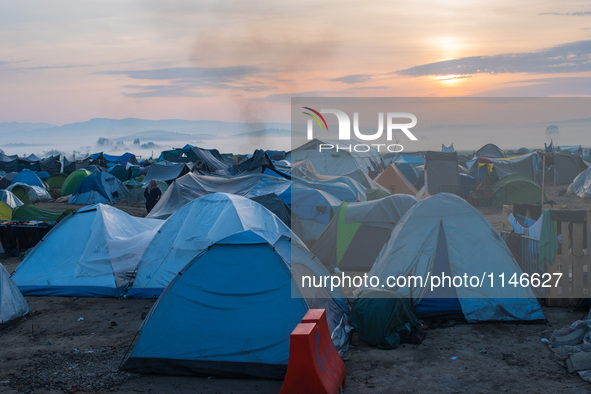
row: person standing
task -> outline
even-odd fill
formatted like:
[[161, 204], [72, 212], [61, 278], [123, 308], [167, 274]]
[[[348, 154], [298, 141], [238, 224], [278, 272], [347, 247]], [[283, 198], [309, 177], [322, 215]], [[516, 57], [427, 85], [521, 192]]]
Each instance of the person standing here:
[[162, 193], [157, 184], [157, 180], [151, 180], [148, 186], [144, 192], [144, 196], [146, 200], [146, 209], [148, 214], [152, 210], [159, 200], [162, 194]]

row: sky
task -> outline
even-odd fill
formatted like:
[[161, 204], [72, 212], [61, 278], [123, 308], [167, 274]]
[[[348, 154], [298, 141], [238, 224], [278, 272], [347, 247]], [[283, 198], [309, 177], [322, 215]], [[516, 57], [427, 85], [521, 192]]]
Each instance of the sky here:
[[591, 5], [588, 1], [506, 0], [477, 2], [464, 0], [426, 1], [280, 1], [115, 0], [64, 1], [26, 0], [0, 3], [0, 122], [46, 122], [59, 125], [100, 117], [121, 118], [212, 120], [251, 122], [290, 122], [290, 98], [294, 96], [347, 97], [540, 97], [589, 96], [591, 92]]

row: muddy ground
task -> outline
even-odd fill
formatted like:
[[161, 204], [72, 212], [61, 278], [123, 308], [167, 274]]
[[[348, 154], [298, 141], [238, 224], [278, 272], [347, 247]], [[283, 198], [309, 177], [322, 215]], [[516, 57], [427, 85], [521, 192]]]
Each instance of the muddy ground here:
[[[282, 381], [136, 375], [117, 370], [153, 300], [108, 299], [64, 297], [27, 297], [31, 310], [31, 316], [0, 329], [0, 392], [58, 393], [63, 392], [148, 392], [153, 393], [176, 392], [207, 393], [277, 393], [281, 387]], [[585, 312], [572, 308], [544, 308], [548, 324], [458, 324], [452, 327], [429, 330], [422, 345], [404, 345], [394, 350], [379, 350], [354, 339], [350, 348], [344, 355], [348, 375], [346, 393], [441, 392], [579, 392], [591, 390], [591, 386], [576, 375], [569, 374], [554, 358], [553, 354], [541, 340], [550, 337], [553, 331], [584, 317]], [[547, 193], [549, 198], [570, 208], [591, 209], [591, 202], [558, 195], [561, 188], [548, 188]], [[498, 231], [502, 225], [502, 209], [481, 209]], [[145, 216], [145, 209], [141, 203], [120, 203], [115, 206], [137, 216]], [[11, 273], [21, 260], [13, 257], [0, 261]], [[70, 206], [59, 203], [45, 203], [38, 206], [45, 209], [62, 210]]]

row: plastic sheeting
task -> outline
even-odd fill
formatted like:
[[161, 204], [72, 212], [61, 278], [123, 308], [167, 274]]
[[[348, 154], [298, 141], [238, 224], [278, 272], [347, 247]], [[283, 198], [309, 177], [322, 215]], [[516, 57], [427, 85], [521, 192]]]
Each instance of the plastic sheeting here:
[[23, 205], [23, 202], [18, 199], [13, 193], [7, 190], [0, 190], [0, 201], [4, 202], [7, 205], [11, 208], [15, 208]]
[[[445, 193], [441, 193], [421, 201], [412, 207], [395, 227], [389, 240], [384, 247], [369, 274], [378, 276], [383, 284], [388, 276], [425, 275], [441, 275], [434, 269], [438, 262], [437, 253], [439, 241], [444, 239], [440, 236], [440, 227], [444, 234], [450, 275], [482, 277], [486, 273], [498, 278], [501, 273], [509, 278], [515, 273], [519, 276], [522, 272], [515, 261], [510, 251], [491, 224], [473, 207], [458, 196]], [[480, 288], [470, 286], [454, 288], [464, 316], [468, 322], [529, 320], [545, 320], [540, 306], [530, 288], [501, 286], [498, 282], [496, 286], [484, 285]], [[421, 299], [429, 297], [427, 287], [414, 288], [413, 296], [416, 304], [420, 304]], [[402, 295], [409, 296], [409, 287], [396, 289]]]
[[171, 215], [186, 204], [200, 197], [217, 192], [234, 194], [249, 197], [260, 196], [265, 194], [274, 193], [280, 196], [289, 189], [291, 182], [285, 179], [261, 174], [256, 174], [237, 177], [232, 177], [209, 175], [200, 175], [193, 173], [188, 173], [175, 181], [162, 196], [155, 207], [148, 216], [154, 218], [165, 218]]
[[154, 180], [171, 181], [175, 179], [188, 172], [188, 169], [185, 163], [157, 162], [148, 167], [148, 170], [143, 182], [148, 182], [154, 179]]
[[580, 173], [573, 181], [569, 186], [567, 190], [567, 195], [576, 195], [582, 199], [586, 199], [591, 198], [591, 168], [588, 168]]
[[27, 302], [10, 276], [2, 264], [0, 264], [0, 325], [1, 325], [28, 314], [30, 310]]
[[5, 190], [11, 191], [16, 196], [24, 203], [32, 203], [53, 200], [45, 188], [19, 183], [13, 183]]
[[159, 220], [139, 218], [131, 216], [122, 211], [106, 205], [99, 204], [93, 206], [85, 207], [72, 214], [53, 228], [36, 247], [32, 249], [16, 270], [13, 278], [23, 293], [29, 295], [85, 296], [93, 297], [121, 297], [129, 283], [129, 273], [134, 271], [140, 258], [147, 246], [163, 223]]
[[139, 262], [135, 281], [127, 297], [146, 298], [156, 298], [172, 280], [179, 271], [201, 252], [214, 243], [234, 233], [246, 230], [258, 230], [291, 237], [291, 231], [281, 220], [261, 205], [247, 198], [223, 193], [215, 193], [199, 198], [185, 205], [169, 218], [148, 246]]

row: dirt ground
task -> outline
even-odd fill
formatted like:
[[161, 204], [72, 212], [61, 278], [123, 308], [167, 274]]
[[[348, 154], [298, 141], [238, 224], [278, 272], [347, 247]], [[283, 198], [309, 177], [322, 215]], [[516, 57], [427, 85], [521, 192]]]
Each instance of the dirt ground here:
[[[117, 393], [140, 392], [158, 393], [173, 392], [210, 393], [277, 393], [281, 387], [282, 381], [139, 375], [121, 372], [117, 370], [153, 300], [108, 299], [65, 297], [26, 297], [32, 310], [29, 317], [0, 329], [0, 393], [113, 392]], [[591, 386], [576, 375], [572, 375], [554, 360], [554, 355], [540, 339], [550, 337], [554, 329], [562, 328], [583, 317], [586, 312], [567, 308], [544, 308], [548, 324], [459, 324], [453, 327], [430, 330], [421, 345], [405, 344], [394, 350], [379, 350], [355, 340], [343, 357], [347, 368], [347, 393], [438, 392], [572, 392], [590, 391]], [[547, 189], [547, 197], [570, 208], [591, 209], [591, 202], [559, 195], [560, 188]], [[142, 203], [120, 203], [115, 206], [135, 216], [145, 216], [146, 212]], [[498, 231], [501, 227], [502, 209], [481, 209]], [[14, 257], [0, 261], [11, 273], [21, 261]], [[62, 210], [71, 206], [60, 203], [38, 204], [43, 209]]]

